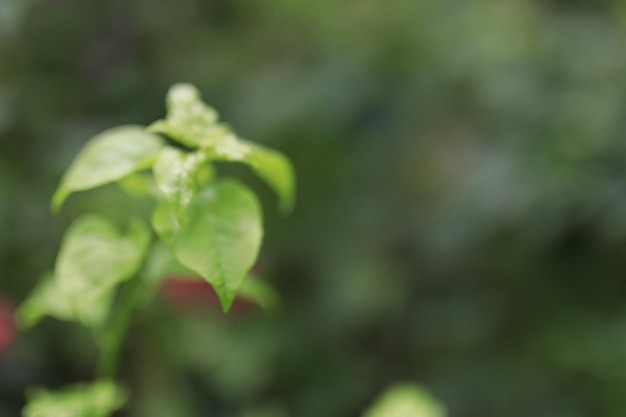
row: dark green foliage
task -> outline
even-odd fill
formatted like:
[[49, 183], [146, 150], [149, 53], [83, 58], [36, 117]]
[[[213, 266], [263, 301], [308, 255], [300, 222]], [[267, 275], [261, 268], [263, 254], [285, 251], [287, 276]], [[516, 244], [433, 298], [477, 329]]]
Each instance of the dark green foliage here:
[[[298, 206], [289, 220], [277, 219], [273, 192], [243, 167], [219, 164], [216, 173], [234, 174], [261, 195], [267, 229], [261, 268], [281, 294], [282, 310], [274, 315], [226, 318], [204, 311], [182, 314], [162, 308], [147, 311], [135, 328], [123, 363], [129, 367], [125, 377], [137, 394], [126, 415], [194, 417], [199, 415], [337, 417], [358, 415], [389, 383], [418, 380], [447, 405], [452, 417], [623, 417], [626, 411], [621, 380], [626, 373], [625, 322], [626, 217], [624, 116], [626, 9], [622, 1], [431, 0], [267, 2], [185, 0], [181, 2], [150, 0], [99, 2], [66, 0], [45, 2], [9, 1], [15, 13], [0, 16], [0, 289], [20, 301], [53, 261], [64, 227], [80, 212], [96, 210], [111, 217], [121, 231], [127, 229], [129, 208], [148, 221], [149, 208], [139, 209], [115, 186], [70, 197], [60, 217], [50, 218], [46, 207], [62, 173], [87, 138], [107, 128], [126, 123], [148, 124], [163, 116], [162, 97], [173, 82], [192, 81], [240, 134], [287, 153], [298, 170]], [[28, 348], [41, 364], [25, 382], [21, 372], [30, 361], [5, 358], [0, 372], [11, 388], [0, 388], [4, 409], [17, 409], [26, 382], [67, 384], [91, 373], [87, 335], [58, 339], [56, 322], [46, 320], [15, 348]]]

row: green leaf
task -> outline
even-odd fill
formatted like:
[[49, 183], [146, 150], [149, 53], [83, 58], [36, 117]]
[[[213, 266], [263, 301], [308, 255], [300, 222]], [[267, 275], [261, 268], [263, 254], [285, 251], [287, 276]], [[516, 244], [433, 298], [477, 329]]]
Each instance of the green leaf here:
[[164, 278], [171, 276], [196, 276], [198, 274], [179, 263], [173, 254], [163, 243], [159, 241], [153, 244], [147, 258], [142, 276], [144, 280], [144, 289], [141, 303], [144, 307], [151, 301], [157, 292], [159, 286]]
[[113, 301], [114, 291], [106, 291], [98, 299], [91, 303], [82, 306], [80, 316], [76, 316], [74, 307], [64, 292], [62, 292], [52, 274], [49, 274], [41, 280], [30, 296], [22, 303], [17, 312], [17, 318], [20, 325], [26, 329], [34, 326], [42, 319], [47, 316], [53, 317], [59, 320], [68, 321], [77, 321], [91, 327], [98, 327], [103, 324], [107, 317]]
[[445, 408], [441, 405], [429, 394], [414, 384], [402, 384], [390, 388], [380, 397], [372, 407], [363, 414], [363, 417], [445, 417], [446, 413]]
[[42, 318], [48, 315], [61, 320], [72, 320], [73, 316], [73, 312], [72, 308], [64, 294], [59, 288], [52, 274], [48, 274], [41, 280], [37, 286], [29, 296], [22, 304], [17, 311], [17, 317], [21, 326], [25, 328], [31, 327], [38, 323]]
[[264, 310], [269, 311], [273, 311], [277, 310], [280, 304], [279, 296], [275, 289], [265, 280], [253, 277], [248, 277], [244, 282], [240, 289], [239, 294], [242, 297], [254, 302]]
[[[149, 126], [148, 130], [165, 134], [185, 145], [194, 148], [203, 148], [211, 158], [222, 161], [241, 162], [251, 166], [257, 174], [267, 182], [279, 196], [279, 208], [286, 213], [291, 211], [294, 203], [295, 195], [295, 183], [293, 169], [288, 159], [281, 153], [251, 142], [240, 139], [228, 126], [218, 123], [218, 117], [217, 112], [203, 102], [197, 89], [189, 84], [178, 84], [171, 88], [167, 97], [167, 105], [168, 111], [166, 120], [160, 120]], [[167, 167], [165, 161], [161, 170], [163, 172], [181, 165], [182, 155], [175, 157], [172, 151], [166, 151], [167, 160], [174, 167]]]
[[128, 235], [122, 237], [113, 224], [98, 216], [87, 215], [77, 219], [68, 230], [58, 256], [55, 271], [55, 280], [59, 288], [68, 300], [76, 318], [85, 325], [92, 326], [99, 324], [93, 321], [93, 310], [105, 311], [110, 302], [113, 289], [120, 283], [134, 275], [140, 268], [148, 247], [150, 235], [146, 226], [138, 220], [132, 220]]
[[59, 187], [53, 196], [52, 207], [57, 211], [72, 192], [86, 190], [119, 180], [135, 172], [151, 167], [158, 153], [165, 144], [160, 137], [147, 132], [142, 126], [128, 125], [110, 129], [94, 137], [80, 152], [62, 179]]
[[139, 172], [130, 175], [118, 181], [118, 184], [122, 190], [131, 196], [138, 197], [158, 197], [158, 190], [154, 178], [146, 172]]
[[234, 135], [226, 135], [217, 140], [212, 150], [212, 154], [213, 159], [223, 161], [241, 162], [246, 164], [253, 168], [255, 172], [269, 184], [277, 194], [279, 198], [279, 207], [283, 213], [288, 213], [292, 210], [295, 199], [295, 181], [293, 168], [288, 158], [282, 153], [254, 143], [236, 138]]
[[236, 181], [226, 180], [205, 188], [195, 196], [183, 212], [182, 221], [179, 222], [171, 203], [162, 203], [156, 208], [153, 217], [153, 225], [158, 234], [175, 255], [179, 262], [197, 273], [213, 285], [221, 301], [224, 311], [228, 311], [244, 279], [256, 260], [263, 233], [260, 207], [254, 194]]
[[213, 176], [212, 169], [207, 160], [207, 155], [201, 151], [190, 153], [184, 152], [174, 148], [168, 147], [161, 151], [155, 165], [153, 166], [154, 176], [158, 187], [167, 200], [179, 211], [185, 208], [193, 198], [199, 186], [204, 184], [210, 180]]
[[166, 100], [167, 110], [166, 120], [160, 120], [147, 127], [150, 132], [162, 133], [183, 144], [192, 148], [210, 145], [216, 138], [221, 136], [229, 130], [227, 126], [218, 123], [218, 113], [202, 101], [198, 90], [192, 84], [175, 84], [168, 92]]
[[42, 389], [34, 389], [29, 392], [27, 404], [22, 411], [22, 417], [107, 417], [124, 405], [128, 399], [127, 392], [110, 381], [97, 381], [90, 384], [81, 384], [72, 386], [60, 391], [54, 392]]

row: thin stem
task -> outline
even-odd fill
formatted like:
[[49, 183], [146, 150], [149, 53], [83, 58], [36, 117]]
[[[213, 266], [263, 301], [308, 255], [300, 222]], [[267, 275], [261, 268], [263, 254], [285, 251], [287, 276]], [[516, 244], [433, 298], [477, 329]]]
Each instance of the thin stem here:
[[104, 333], [100, 339], [100, 359], [97, 365], [96, 375], [98, 379], [113, 379], [117, 371], [122, 345], [130, 326], [132, 320], [133, 314], [139, 300], [141, 293], [142, 282], [141, 277], [137, 275], [127, 282], [122, 289], [122, 293], [118, 304], [118, 308], [110, 326]]

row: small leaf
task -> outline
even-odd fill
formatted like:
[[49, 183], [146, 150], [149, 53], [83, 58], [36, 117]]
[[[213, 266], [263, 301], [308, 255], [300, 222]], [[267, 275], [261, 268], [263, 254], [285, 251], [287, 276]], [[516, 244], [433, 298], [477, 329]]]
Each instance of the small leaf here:
[[414, 384], [402, 384], [390, 388], [380, 397], [372, 407], [363, 414], [363, 417], [445, 417], [446, 413], [445, 408], [438, 403], [432, 396]]
[[144, 271], [142, 275], [145, 284], [141, 304], [145, 306], [153, 299], [163, 279], [171, 275], [182, 276], [195, 276], [197, 274], [185, 266], [181, 265], [169, 249], [161, 242], [155, 242], [152, 246], [150, 252], [147, 257]]
[[199, 186], [207, 182], [212, 178], [211, 167], [208, 163], [206, 154], [202, 151], [190, 153], [184, 152], [174, 148], [168, 147], [161, 151], [157, 160], [153, 167], [154, 175], [157, 185], [167, 200], [179, 211], [183, 209], [187, 206], [195, 194]]
[[274, 288], [266, 281], [262, 279], [252, 277], [248, 277], [244, 282], [240, 289], [239, 294], [242, 297], [254, 302], [255, 303], [264, 310], [269, 311], [274, 311], [279, 307], [280, 301], [278, 294]]
[[73, 317], [73, 311], [70, 304], [56, 283], [52, 274], [48, 274], [40, 281], [38, 285], [29, 296], [22, 304], [17, 311], [17, 317], [21, 326], [25, 328], [31, 327], [38, 323], [42, 318], [49, 315], [61, 320], [71, 320]]
[[89, 327], [97, 328], [105, 322], [111, 307], [113, 301], [114, 291], [110, 290], [105, 292], [96, 300], [90, 303], [84, 305], [81, 309], [81, 315], [77, 317], [74, 307], [64, 292], [62, 292], [52, 274], [49, 274], [40, 281], [38, 285], [29, 297], [22, 303], [17, 312], [17, 318], [20, 325], [26, 329], [34, 326], [42, 319], [47, 316], [53, 317], [59, 320], [68, 321], [77, 321]]
[[169, 89], [166, 100], [167, 115], [165, 120], [160, 120], [147, 127], [150, 132], [162, 133], [189, 147], [209, 146], [213, 138], [221, 136], [229, 129], [218, 122], [218, 115], [216, 111], [202, 101], [198, 90], [192, 84], [176, 84]]
[[109, 381], [97, 381], [90, 384], [81, 384], [72, 386], [60, 391], [54, 392], [42, 389], [36, 389], [29, 391], [27, 404], [22, 411], [22, 417], [107, 417], [124, 405], [128, 399], [127, 392]]
[[244, 279], [256, 260], [262, 237], [261, 211], [256, 197], [246, 187], [232, 180], [225, 180], [204, 189], [194, 197], [183, 213], [183, 221], [179, 222], [171, 204], [163, 203], [156, 208], [153, 217], [153, 225], [160, 237], [172, 251], [180, 263], [194, 271], [212, 284], [222, 303], [224, 311], [228, 311]]
[[226, 135], [217, 140], [212, 151], [215, 154], [211, 156], [216, 160], [225, 161], [242, 162], [252, 167], [256, 173], [270, 185], [279, 197], [279, 207], [283, 213], [288, 213], [292, 210], [295, 199], [295, 182], [293, 168], [287, 157], [282, 153], [254, 143], [236, 138], [234, 135]]
[[57, 211], [72, 192], [86, 190], [119, 180], [133, 173], [150, 167], [164, 144], [163, 140], [157, 136], [147, 132], [142, 126], [128, 125], [110, 129], [94, 137], [80, 152], [64, 176], [58, 189], [53, 197], [52, 208]]
[[92, 319], [94, 306], [110, 304], [110, 297], [115, 286], [134, 275], [141, 266], [150, 240], [149, 231], [143, 223], [133, 219], [128, 236], [121, 236], [113, 225], [101, 217], [93, 215], [87, 215], [78, 219], [68, 230], [58, 256], [55, 271], [55, 280], [59, 288], [68, 300], [77, 319], [85, 325], [91, 326], [95, 324]]
[[118, 183], [121, 189], [129, 195], [136, 197], [145, 197], [149, 196], [153, 197], [158, 196], [158, 190], [155, 181], [152, 176], [145, 172], [138, 172], [130, 175], [118, 181]]

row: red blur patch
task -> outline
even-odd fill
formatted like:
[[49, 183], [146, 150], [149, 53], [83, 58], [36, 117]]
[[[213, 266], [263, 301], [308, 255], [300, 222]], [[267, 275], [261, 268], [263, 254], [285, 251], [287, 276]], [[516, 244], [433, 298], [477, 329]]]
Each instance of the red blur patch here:
[[14, 342], [17, 336], [17, 332], [15, 324], [13, 320], [13, 308], [11, 304], [7, 299], [0, 297], [0, 353], [2, 353], [8, 349]]
[[[160, 290], [161, 297], [173, 307], [179, 310], [188, 311], [210, 309], [210, 310], [221, 311], [221, 304], [215, 291], [210, 284], [195, 277], [173, 276], [164, 279]], [[254, 304], [244, 299], [237, 297], [234, 302], [229, 313], [240, 316], [252, 312], [255, 308]]]

